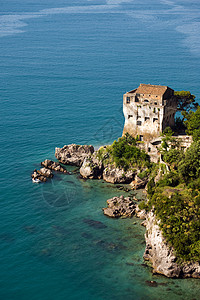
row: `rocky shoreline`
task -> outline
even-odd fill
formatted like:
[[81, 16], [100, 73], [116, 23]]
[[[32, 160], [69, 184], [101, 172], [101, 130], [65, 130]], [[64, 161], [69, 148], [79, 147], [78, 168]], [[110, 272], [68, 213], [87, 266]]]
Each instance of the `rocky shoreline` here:
[[144, 255], [144, 259], [151, 262], [153, 269], [153, 273], [157, 274], [161, 274], [171, 278], [200, 278], [200, 264], [197, 262], [188, 262], [178, 263], [177, 258], [174, 252], [173, 248], [168, 245], [159, 227], [159, 223], [156, 219], [152, 211], [147, 214], [146, 221], [146, 234], [145, 232], [146, 247]]
[[147, 214], [144, 210], [140, 210], [138, 204], [134, 203], [129, 197], [119, 196], [121, 197], [114, 197], [107, 200], [107, 208], [103, 208], [103, 211], [106, 216], [114, 218], [120, 218], [118, 217], [126, 218], [135, 216], [145, 221], [140, 224], [146, 227], [145, 239], [146, 245], [145, 251], [143, 257], [145, 261], [149, 261], [151, 263], [153, 270], [153, 274], [160, 274], [170, 278], [200, 278], [200, 264], [197, 262], [188, 262], [178, 263], [177, 258], [172, 247], [169, 246], [163, 236], [158, 223], [155, 216], [152, 211]]
[[45, 161], [41, 162], [41, 166], [43, 166], [44, 167], [39, 170], [34, 170], [31, 176], [33, 181], [36, 182], [46, 182], [48, 178], [52, 178], [54, 176], [52, 171], [61, 172], [67, 174], [69, 174], [65, 168], [61, 166], [58, 162], [55, 162], [51, 160], [46, 159]]
[[[152, 211], [147, 214], [144, 210], [140, 210], [138, 206], [135, 202], [138, 199], [121, 196], [119, 197], [114, 197], [107, 200], [107, 207], [102, 209], [104, 214], [109, 217], [116, 218], [128, 218], [135, 216], [143, 220], [142, 225], [146, 227], [146, 232], [145, 236], [146, 246], [144, 257], [145, 260], [151, 262], [153, 270], [153, 273], [160, 274], [172, 278], [200, 278], [200, 265], [198, 262], [178, 263], [174, 250], [166, 242], [159, 227], [159, 221], [157, 221]], [[85, 179], [102, 179], [109, 183], [117, 184], [129, 183], [132, 187], [132, 189], [137, 189], [144, 188], [148, 182], [148, 178], [140, 179], [137, 170], [130, 170], [126, 171], [111, 164], [104, 165], [103, 160], [99, 158], [98, 151], [95, 151], [93, 146], [89, 145], [80, 145], [73, 144], [69, 145], [66, 145], [62, 148], [55, 148], [55, 156], [60, 163], [49, 160], [46, 160], [40, 164], [44, 167], [39, 170], [34, 170], [32, 176], [32, 180], [38, 180], [42, 182], [46, 182], [48, 178], [53, 178], [53, 171], [69, 174], [65, 168], [60, 164], [69, 165], [73, 165], [79, 167], [80, 176]]]
[[[80, 167], [80, 174], [83, 178], [88, 179], [102, 179], [107, 182], [112, 183], [131, 183], [135, 178], [137, 172], [135, 169], [134, 171], [130, 170], [126, 171], [122, 168], [117, 167], [113, 164], [110, 163], [106, 164], [103, 163], [102, 159], [99, 158], [98, 151], [95, 151], [93, 145], [80, 145], [73, 144], [69, 145], [66, 145], [62, 148], [55, 148], [55, 156], [59, 161], [60, 163], [65, 164], [73, 165], [79, 167]], [[105, 149], [106, 147], [100, 147]]]

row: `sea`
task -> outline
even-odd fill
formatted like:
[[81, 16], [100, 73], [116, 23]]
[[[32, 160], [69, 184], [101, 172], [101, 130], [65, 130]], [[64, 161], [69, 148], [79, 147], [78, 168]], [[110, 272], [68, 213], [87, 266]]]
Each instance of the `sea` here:
[[[124, 120], [122, 108], [122, 97], [124, 93], [137, 87], [141, 83], [167, 85], [175, 90], [188, 90], [200, 100], [200, 4], [199, 0], [43, 0], [0, 0], [0, 162], [1, 169], [0, 216], [0, 300], [121, 300], [200, 299], [200, 281], [196, 279], [170, 279], [163, 276], [152, 275], [152, 269], [144, 264], [143, 255], [145, 247], [144, 228], [139, 219], [109, 219], [103, 215], [102, 208], [106, 206], [106, 200], [114, 196], [134, 194], [139, 200], [145, 197], [143, 191], [135, 192], [124, 192], [114, 185], [98, 180], [83, 180], [79, 178], [76, 167], [67, 167], [71, 175], [57, 174], [45, 184], [34, 184], [31, 180], [31, 173], [36, 168], [40, 168], [40, 162], [46, 159], [54, 159], [55, 148], [73, 143], [82, 144], [92, 144], [97, 148], [102, 145], [110, 144], [122, 135]], [[156, 281], [153, 287], [149, 281]]]

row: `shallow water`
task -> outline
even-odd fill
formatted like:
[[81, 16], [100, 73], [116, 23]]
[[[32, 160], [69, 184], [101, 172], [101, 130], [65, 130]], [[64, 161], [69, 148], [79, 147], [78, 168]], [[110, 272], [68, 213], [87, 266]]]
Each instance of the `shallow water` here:
[[[141, 221], [135, 218], [114, 220], [106, 218], [102, 212], [108, 198], [117, 195], [126, 194], [110, 184], [99, 181], [84, 181], [79, 179], [76, 174], [70, 176], [58, 174], [46, 184], [33, 184], [30, 179], [31, 170], [39, 167], [39, 162], [47, 158], [54, 159], [54, 147], [72, 143], [87, 143], [97, 146], [109, 143], [121, 135], [123, 127], [122, 94], [138, 86], [140, 82], [168, 85], [176, 90], [187, 89], [199, 97], [200, 60], [199, 25], [199, 1], [136, 1], [72, 1], [60, 0], [56, 1], [6, 0], [1, 3], [0, 26], [0, 39], [1, 43], [0, 60], [1, 68], [0, 79], [0, 100], [1, 160], [0, 245], [1, 249], [0, 260], [1, 265], [0, 292], [1, 299], [161, 299], [199, 299], [199, 281], [194, 279], [184, 280], [174, 280], [151, 275], [151, 269], [144, 266], [142, 257], [144, 250], [144, 228], [140, 225]], [[154, 280], [163, 284], [151, 288], [144, 282]], [[102, 222], [99, 226], [91, 220]], [[139, 198], [144, 196], [140, 191]]]

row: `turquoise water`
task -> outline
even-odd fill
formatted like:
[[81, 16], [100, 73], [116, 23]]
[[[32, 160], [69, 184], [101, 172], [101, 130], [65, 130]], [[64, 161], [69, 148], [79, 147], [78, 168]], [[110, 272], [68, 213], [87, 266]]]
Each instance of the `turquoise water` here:
[[[140, 221], [134, 218], [130, 220], [114, 220], [104, 217], [101, 208], [105, 206], [107, 198], [122, 194], [115, 186], [99, 181], [81, 181], [76, 174], [70, 176], [57, 174], [54, 179], [46, 184], [36, 185], [31, 182], [30, 175], [34, 168], [39, 168], [39, 162], [47, 158], [54, 158], [54, 147], [70, 143], [88, 143], [97, 146], [111, 142], [121, 135], [123, 127], [122, 100], [123, 93], [136, 87], [141, 83], [165, 84], [176, 90], [188, 89], [199, 98], [200, 58], [200, 1], [137, 1], [122, 1], [118, 0], [96, 1], [76, 0], [72, 2], [67, 0], [50, 1], [13, 0], [7, 1], [3, 0], [1, 4], [0, 25], [0, 63], [1, 67], [0, 78], [1, 181], [0, 224], [1, 269], [0, 286], [0, 299], [7, 299], [134, 299], [199, 299], [199, 281], [194, 279], [184, 280], [174, 280], [152, 275], [150, 269], [143, 266], [142, 255], [144, 251], [144, 228], [140, 226]], [[155, 280], [163, 285], [156, 287], [148, 287], [145, 280]], [[99, 221], [106, 225], [99, 228], [92, 226], [88, 219]], [[141, 192], [138, 197], [144, 197]]]

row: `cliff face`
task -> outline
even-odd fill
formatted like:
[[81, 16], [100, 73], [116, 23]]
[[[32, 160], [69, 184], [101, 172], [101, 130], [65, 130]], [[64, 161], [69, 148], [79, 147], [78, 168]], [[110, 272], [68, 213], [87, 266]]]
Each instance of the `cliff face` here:
[[146, 243], [146, 247], [144, 255], [144, 259], [149, 260], [152, 264], [154, 274], [155, 273], [163, 274], [168, 277], [187, 277], [200, 278], [200, 264], [197, 262], [192, 262], [180, 264], [177, 263], [177, 258], [172, 248], [170, 248], [162, 234], [153, 212], [148, 212], [146, 220], [146, 232], [145, 237]]

